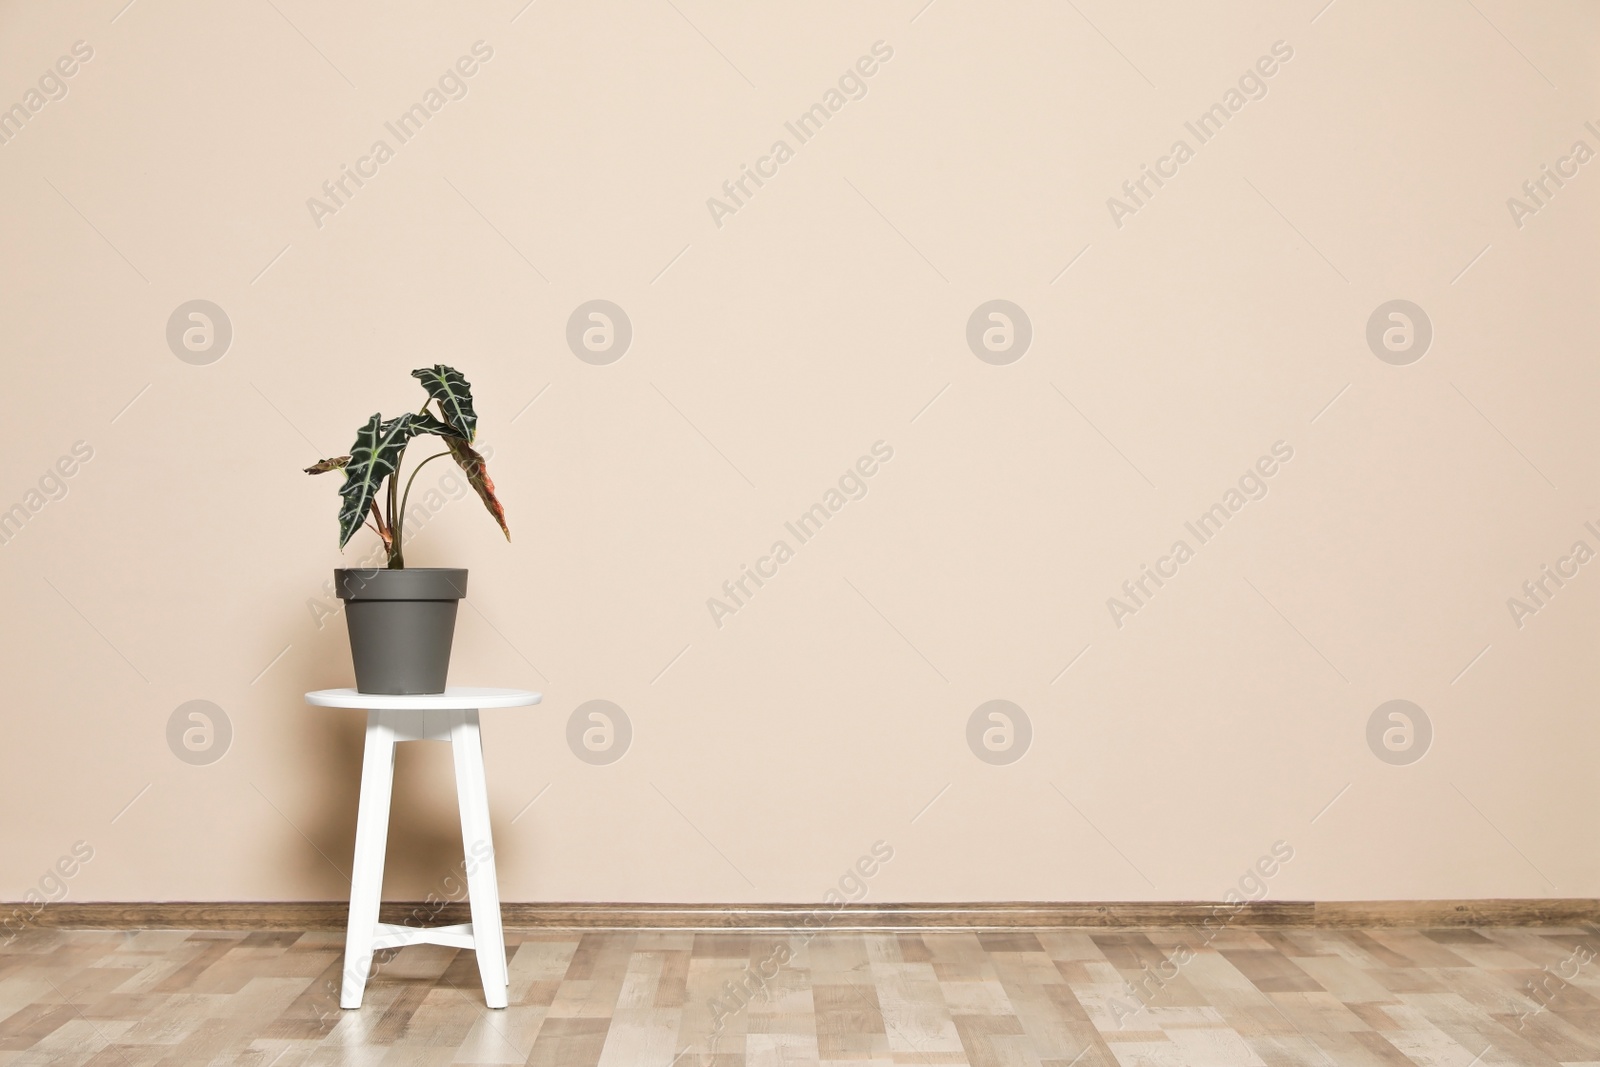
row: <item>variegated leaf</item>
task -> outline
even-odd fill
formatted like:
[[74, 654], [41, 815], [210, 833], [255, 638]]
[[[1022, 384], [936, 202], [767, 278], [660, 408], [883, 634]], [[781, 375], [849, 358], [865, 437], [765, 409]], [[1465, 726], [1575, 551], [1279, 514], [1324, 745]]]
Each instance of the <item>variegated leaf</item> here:
[[430, 413], [411, 413], [413, 430], [417, 433], [433, 434], [445, 438], [460, 436], [453, 427], [435, 417]]
[[510, 537], [503, 507], [497, 498], [494, 484], [487, 471], [485, 459], [463, 438], [448, 435], [444, 440], [454, 458], [466, 475], [469, 482], [501, 528], [508, 542]]
[[420, 381], [431, 398], [438, 403], [445, 421], [455, 432], [469, 443], [475, 438], [477, 416], [474, 409], [470, 385], [460, 372], [444, 364], [437, 364], [432, 367], [414, 370], [411, 375]]
[[351, 456], [344, 456], [334, 458], [324, 459], [305, 469], [305, 473], [315, 475], [345, 468], [350, 461]]
[[346, 480], [339, 492], [343, 499], [339, 515], [341, 549], [364, 522], [385, 479], [396, 473], [405, 445], [417, 431], [417, 415], [409, 413], [383, 422], [379, 414], [374, 414], [359, 431], [345, 468]]

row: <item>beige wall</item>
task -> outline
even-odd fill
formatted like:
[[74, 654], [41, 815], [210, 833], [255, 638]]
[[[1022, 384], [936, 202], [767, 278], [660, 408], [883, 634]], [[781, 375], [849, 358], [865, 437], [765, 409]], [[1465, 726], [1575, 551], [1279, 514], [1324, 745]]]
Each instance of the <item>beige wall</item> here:
[[[452, 681], [540, 688], [541, 708], [484, 714], [502, 886], [508, 900], [817, 901], [876, 840], [894, 848], [867, 891], [876, 900], [1220, 898], [1281, 841], [1267, 893], [1296, 899], [1600, 895], [1595, 645], [1600, 566], [1569, 555], [1597, 550], [1595, 232], [1600, 163], [1567, 163], [1575, 141], [1600, 151], [1595, 12], [1579, 2], [1113, 4], [568, 2], [360, 5], [97, 2], [0, 6], [0, 105], [20, 102], [80, 40], [92, 52], [0, 149], [5, 234], [0, 295], [7, 387], [0, 503], [29, 513], [0, 551], [6, 627], [0, 895], [20, 899], [82, 841], [65, 890], [74, 900], [339, 898], [347, 892], [361, 730], [358, 714], [305, 708], [302, 691], [350, 683], [347, 638], [321, 583], [366, 549], [335, 550], [336, 484], [298, 469], [345, 448], [364, 417], [417, 404], [411, 368], [446, 360], [471, 377], [516, 541], [508, 546], [476, 504], [437, 495], [410, 561], [472, 568]], [[389, 895], [435, 890], [459, 854], [445, 750], [413, 745], [401, 761]], [[634, 736], [620, 761], [590, 766], [568, 749], [568, 716], [596, 698], [624, 708]], [[634, 335], [621, 360], [593, 366], [568, 349], [568, 316], [597, 297], [624, 308]], [[968, 347], [968, 317], [995, 298], [1024, 309], [1033, 338], [1022, 359], [995, 366]], [[967, 744], [973, 710], [998, 698], [1025, 710], [1033, 737], [1020, 761], [984, 763]], [[234, 335], [220, 360], [186, 363], [167, 344], [168, 317], [197, 298], [222, 308]], [[1420, 361], [1389, 363], [1368, 346], [1367, 320], [1394, 298], [1420, 306], [1434, 334]], [[220, 761], [187, 763], [168, 746], [168, 718], [192, 699], [220, 706], [233, 732]], [[1433, 732], [1420, 761], [1385, 763], [1367, 741], [1374, 710], [1398, 698], [1421, 707]], [[878, 441], [893, 454], [808, 544], [784, 530]], [[385, 129], [478, 42], [492, 53], [406, 144]], [[891, 55], [805, 144], [786, 128], [876, 45]], [[707, 601], [783, 538], [795, 553], [737, 612], [715, 620]], [[381, 138], [394, 155], [329, 211], [306, 204]], [[730, 212], [707, 203], [782, 138], [793, 154]], [[1530, 613], [1507, 605], [1545, 564], [1578, 570]], [[1206, 143], [1186, 128], [1275, 49]], [[1577, 171], [1532, 212], [1507, 206], [1544, 165]], [[1206, 544], [1184, 524], [1228, 501], [1242, 505]], [[1145, 164], [1167, 169], [1165, 184], [1108, 207]], [[1147, 565], [1177, 572], [1133, 601], [1120, 591]], [[1180, 538], [1193, 558], [1161, 563]]]

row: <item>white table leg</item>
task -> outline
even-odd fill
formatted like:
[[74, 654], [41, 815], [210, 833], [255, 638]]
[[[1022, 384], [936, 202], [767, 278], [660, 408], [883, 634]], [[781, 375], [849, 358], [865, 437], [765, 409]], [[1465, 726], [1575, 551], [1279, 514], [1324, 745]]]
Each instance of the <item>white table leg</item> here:
[[477, 961], [488, 1008], [506, 1008], [508, 977], [487, 796], [486, 779], [477, 709], [460, 712], [461, 718], [450, 730], [467, 871], [470, 908]]
[[341, 1008], [360, 1008], [373, 954], [373, 943], [379, 915], [395, 759], [394, 730], [383, 711], [371, 710], [368, 715], [363, 762], [343, 976], [340, 1000]]

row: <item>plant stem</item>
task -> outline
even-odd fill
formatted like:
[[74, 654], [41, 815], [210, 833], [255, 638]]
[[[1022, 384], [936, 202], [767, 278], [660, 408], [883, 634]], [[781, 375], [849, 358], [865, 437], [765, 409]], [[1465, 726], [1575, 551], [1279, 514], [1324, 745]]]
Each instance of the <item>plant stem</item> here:
[[406, 512], [412, 484], [420, 471], [428, 462], [452, 454], [448, 452], [439, 453], [429, 457], [418, 464], [407, 481], [404, 492], [401, 498], [400, 509], [402, 518]]
[[[403, 553], [403, 528], [411, 484], [420, 468], [437, 456], [430, 457], [418, 464], [407, 481], [403, 498], [398, 496], [398, 476], [402, 467], [405, 449], [403, 447], [397, 460], [394, 473], [390, 476], [388, 484], [388, 505], [393, 540], [390, 546], [389, 567], [399, 569], [404, 568]], [[418, 412], [418, 416], [428, 414], [429, 398]]]
[[388, 568], [393, 569], [404, 569], [403, 550], [401, 539], [400, 518], [397, 514], [397, 477], [403, 458], [403, 448], [396, 462], [395, 471], [389, 475], [387, 490], [388, 522], [391, 538], [388, 548]]
[[390, 532], [384, 522], [383, 516], [375, 499], [370, 504], [372, 518], [369, 524], [378, 535], [387, 553], [391, 538]]

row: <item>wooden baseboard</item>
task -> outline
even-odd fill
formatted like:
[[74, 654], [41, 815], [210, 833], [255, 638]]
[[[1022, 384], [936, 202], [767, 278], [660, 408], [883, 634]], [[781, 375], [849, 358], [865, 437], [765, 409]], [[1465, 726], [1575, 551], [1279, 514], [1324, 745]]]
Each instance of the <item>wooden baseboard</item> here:
[[[1235, 905], [1213, 902], [1058, 902], [853, 904], [840, 907], [791, 904], [503, 903], [503, 921], [507, 927], [615, 930], [756, 930], [760, 931], [924, 929], [1107, 928], [1195, 926], [1302, 927], [1568, 926], [1600, 923], [1600, 899], [1483, 899], [1447, 901], [1259, 901]], [[348, 905], [340, 900], [309, 902], [63, 902], [48, 904], [26, 920], [30, 925], [66, 929], [335, 930], [345, 927]], [[413, 925], [432, 925], [469, 921], [466, 904], [451, 903], [436, 911], [423, 903], [384, 903], [381, 921]]]

